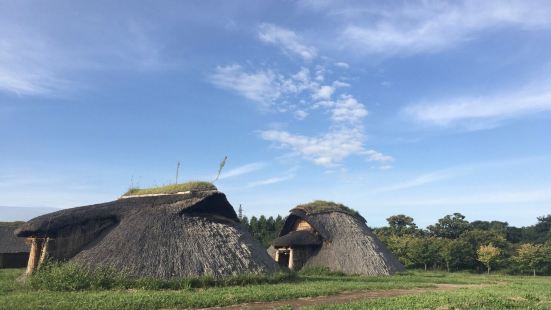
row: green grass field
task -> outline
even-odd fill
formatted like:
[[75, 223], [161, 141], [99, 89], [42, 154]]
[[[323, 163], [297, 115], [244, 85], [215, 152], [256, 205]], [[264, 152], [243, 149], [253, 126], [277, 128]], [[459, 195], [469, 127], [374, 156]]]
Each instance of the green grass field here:
[[390, 277], [359, 277], [332, 275], [312, 275], [300, 274], [290, 282], [271, 284], [264, 284], [202, 288], [191, 288], [178, 290], [125, 289], [68, 291], [36, 290], [18, 279], [24, 269], [0, 269], [0, 309], [131, 309], [186, 308], [220, 306], [256, 301], [271, 301], [336, 294], [345, 291], [378, 290], [401, 288], [431, 287], [439, 283], [462, 284], [489, 284], [484, 287], [458, 289], [453, 291], [421, 293], [417, 295], [366, 300], [343, 305], [329, 305], [316, 307], [312, 309], [481, 309], [551, 309], [551, 277], [525, 277], [492, 275], [488, 276], [463, 273], [453, 273], [411, 272]]

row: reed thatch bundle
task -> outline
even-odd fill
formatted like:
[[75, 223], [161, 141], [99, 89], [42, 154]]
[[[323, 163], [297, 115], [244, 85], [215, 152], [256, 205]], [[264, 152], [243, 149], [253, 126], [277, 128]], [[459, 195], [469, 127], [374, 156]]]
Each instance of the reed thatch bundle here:
[[183, 277], [210, 275], [216, 277], [245, 273], [265, 273], [276, 272], [278, 268], [259, 243], [241, 226], [234, 210], [223, 193], [213, 190], [206, 191], [193, 191], [183, 194], [125, 198], [106, 203], [63, 210], [38, 217], [26, 223], [18, 229], [17, 235], [23, 237], [42, 238], [48, 242], [47, 256], [55, 260], [69, 260], [93, 268], [101, 266], [125, 271], [131, 275], [160, 278]]
[[[367, 226], [365, 219], [353, 210], [331, 202], [317, 201], [311, 204], [300, 205], [290, 211], [279, 237], [272, 242], [272, 246], [276, 248], [280, 246], [296, 247], [302, 245], [298, 243], [285, 243], [291, 236], [296, 235], [296, 223], [302, 220], [307, 222], [313, 229], [312, 233], [318, 234], [322, 241], [321, 246], [312, 247], [307, 251], [308, 257], [299, 265], [305, 267], [312, 267], [316, 266], [326, 267], [333, 271], [343, 272], [349, 274], [376, 275], [387, 275], [404, 270], [403, 266], [372, 232]], [[274, 257], [275, 249], [271, 248], [269, 252]]]

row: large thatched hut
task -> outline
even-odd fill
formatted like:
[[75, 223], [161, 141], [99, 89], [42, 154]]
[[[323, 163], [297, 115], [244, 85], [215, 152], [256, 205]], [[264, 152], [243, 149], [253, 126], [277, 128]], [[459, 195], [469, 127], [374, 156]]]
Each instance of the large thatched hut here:
[[242, 273], [268, 273], [277, 271], [278, 267], [258, 242], [241, 226], [234, 210], [224, 194], [220, 192], [213, 185], [201, 183], [194, 187], [187, 186], [185, 191], [133, 191], [117, 200], [111, 202], [63, 210], [38, 217], [22, 225], [17, 231], [18, 236], [27, 237], [32, 245], [28, 268], [30, 273], [47, 257], [53, 260], [67, 260], [90, 268], [107, 267], [124, 271], [131, 275], [160, 278], [185, 277], [207, 275], [218, 277]]
[[279, 265], [294, 270], [298, 270], [304, 267], [326, 267], [333, 271], [337, 271], [349, 274], [376, 275], [387, 275], [404, 270], [403, 266], [369, 229], [364, 218], [355, 211], [340, 204], [324, 201], [316, 201], [311, 203], [298, 206], [291, 210], [278, 237], [272, 241], [269, 253]]
[[14, 230], [24, 222], [0, 222], [0, 268], [17, 268], [26, 267], [29, 255], [29, 246], [25, 242], [25, 238], [19, 238], [14, 235]]

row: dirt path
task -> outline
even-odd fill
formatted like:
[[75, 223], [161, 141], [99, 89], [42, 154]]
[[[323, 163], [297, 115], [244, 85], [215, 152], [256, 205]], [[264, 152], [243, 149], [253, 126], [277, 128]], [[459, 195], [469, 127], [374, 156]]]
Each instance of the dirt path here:
[[444, 291], [462, 288], [477, 288], [486, 286], [488, 285], [467, 285], [445, 284], [435, 284], [435, 287], [425, 288], [401, 289], [375, 290], [369, 290], [339, 293], [334, 295], [302, 298], [267, 302], [258, 302], [246, 303], [223, 307], [207, 308], [210, 309], [271, 309], [286, 306], [291, 306], [293, 310], [308, 306], [313, 306], [327, 304], [341, 304], [366, 299], [386, 297], [392, 297], [405, 295], [409, 295], [432, 291]]

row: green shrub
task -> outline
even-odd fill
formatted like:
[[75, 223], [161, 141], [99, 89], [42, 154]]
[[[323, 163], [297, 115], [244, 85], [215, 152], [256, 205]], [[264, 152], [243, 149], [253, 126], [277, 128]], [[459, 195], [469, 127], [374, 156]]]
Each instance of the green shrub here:
[[311, 276], [346, 276], [346, 274], [342, 272], [335, 271], [331, 271], [328, 267], [315, 266], [317, 267], [308, 267], [304, 268], [300, 271], [299, 272], [300, 275]]
[[163, 290], [185, 290], [193, 288], [221, 287], [226, 286], [243, 286], [253, 284], [260, 284], [290, 282], [296, 281], [298, 278], [296, 273], [290, 272], [281, 272], [267, 275], [249, 274], [242, 274], [219, 278], [215, 278], [211, 276], [192, 277], [186, 278], [158, 279], [147, 277], [133, 277], [122, 272], [107, 268], [99, 268], [93, 269], [85, 268], [74, 263], [69, 263], [47, 262], [37, 271], [28, 278], [26, 283], [33, 289], [38, 289], [54, 291], [108, 290], [113, 289], [126, 289]]

